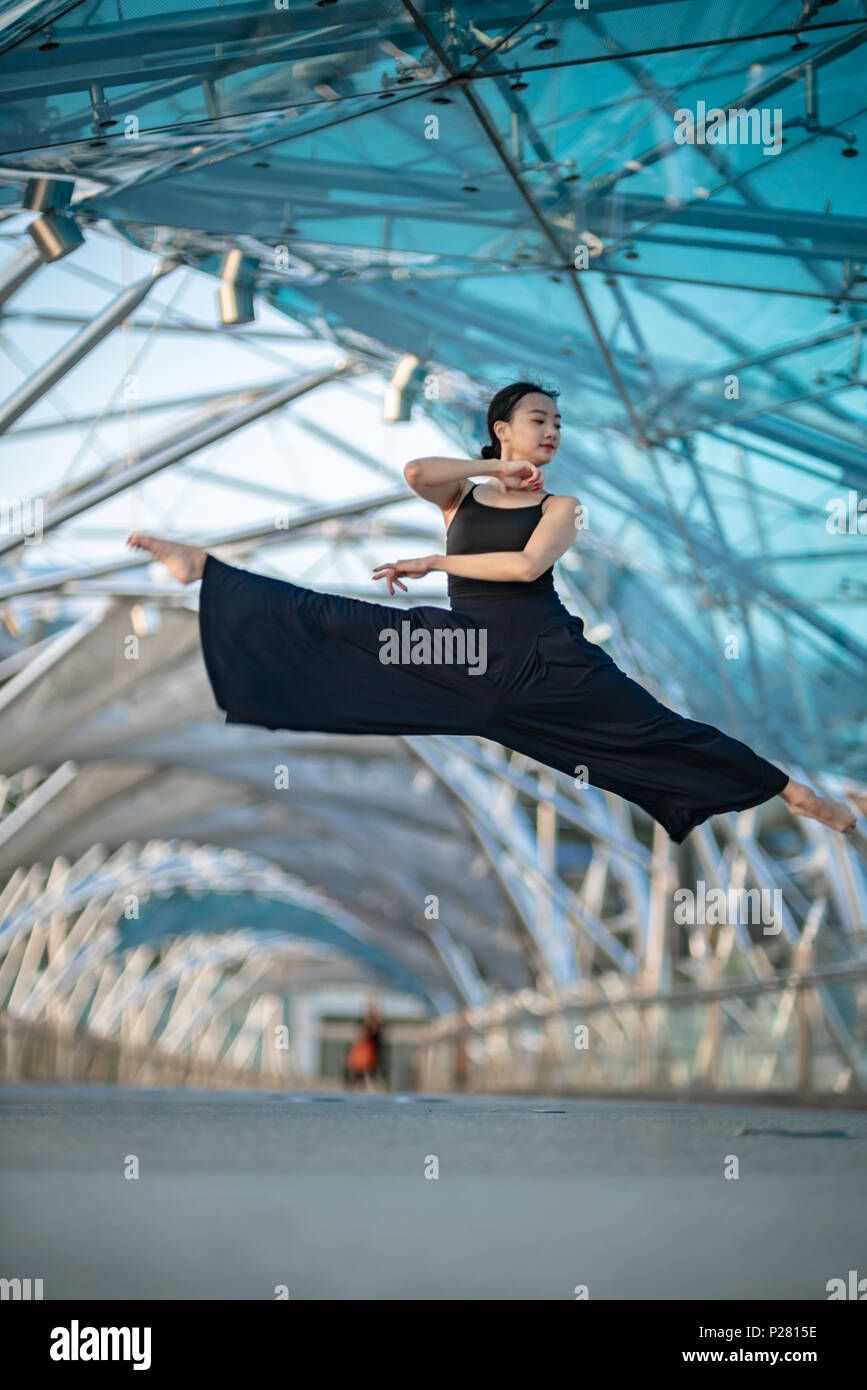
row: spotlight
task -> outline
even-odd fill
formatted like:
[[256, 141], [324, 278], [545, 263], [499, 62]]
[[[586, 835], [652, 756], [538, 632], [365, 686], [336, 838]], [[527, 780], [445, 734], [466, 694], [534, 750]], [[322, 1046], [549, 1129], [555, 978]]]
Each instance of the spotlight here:
[[106, 101], [102, 86], [96, 83], [91, 83], [89, 87], [89, 94], [91, 99], [93, 127], [95, 132], [119, 124], [117, 118], [113, 117], [109, 105]]
[[218, 295], [218, 300], [221, 325], [228, 326], [252, 322], [255, 317], [254, 295], [255, 275], [259, 265], [259, 259], [245, 255], [239, 248], [233, 248], [224, 255], [220, 273], [222, 282]]
[[33, 221], [27, 229], [43, 262], [50, 263], [61, 259], [83, 244], [85, 239], [74, 219], [66, 214], [56, 211], [49, 211]]
[[74, 189], [74, 181], [66, 179], [58, 179], [47, 177], [28, 179], [23, 199], [23, 206], [27, 211], [44, 212], [50, 209], [65, 208], [69, 206]]
[[412, 406], [426, 377], [426, 370], [417, 357], [411, 354], [406, 354], [398, 361], [386, 392], [383, 410], [383, 419], [389, 423], [410, 421]]
[[232, 248], [224, 255], [220, 273], [221, 280], [225, 282], [242, 284], [252, 286], [255, 280], [255, 275], [259, 265], [258, 259], [245, 254], [238, 248]]
[[69, 214], [68, 209], [74, 187], [74, 181], [38, 178], [28, 181], [25, 190], [23, 205], [26, 210], [40, 213], [29, 225], [28, 231], [43, 262], [48, 263], [59, 260], [84, 243], [84, 238], [74, 218]]
[[222, 326], [230, 326], [252, 322], [255, 318], [255, 310], [252, 290], [248, 287], [223, 282], [219, 288], [218, 299], [220, 318]]

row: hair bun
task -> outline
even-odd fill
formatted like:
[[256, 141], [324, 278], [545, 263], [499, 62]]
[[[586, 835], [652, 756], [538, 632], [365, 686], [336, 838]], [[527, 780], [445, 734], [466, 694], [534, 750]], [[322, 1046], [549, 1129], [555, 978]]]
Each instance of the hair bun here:
[[489, 443], [483, 446], [481, 450], [481, 457], [485, 459], [490, 459], [499, 457], [498, 451], [495, 445]]

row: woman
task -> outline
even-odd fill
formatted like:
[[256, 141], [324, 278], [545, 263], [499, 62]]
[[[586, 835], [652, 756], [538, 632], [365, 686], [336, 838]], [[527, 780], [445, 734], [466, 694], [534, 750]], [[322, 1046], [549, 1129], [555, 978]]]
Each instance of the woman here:
[[363, 1033], [353, 1042], [348, 1054], [344, 1074], [345, 1081], [351, 1086], [361, 1082], [371, 1082], [378, 1069], [378, 1057], [376, 1043], [365, 1022]]
[[[441, 509], [447, 530], [446, 553], [377, 565], [373, 576], [406, 590], [402, 578], [446, 572], [451, 609], [422, 604], [408, 610], [330, 594], [238, 569], [197, 548], [135, 532], [127, 544], [148, 551], [184, 584], [202, 579], [199, 615], [204, 659], [217, 702], [229, 721], [308, 731], [374, 734], [454, 734], [486, 736], [586, 783], [617, 793], [641, 807], [677, 842], [713, 814], [749, 808], [780, 794], [792, 813], [812, 817], [848, 835], [855, 829], [855, 817], [845, 804], [824, 799], [720, 729], [676, 714], [624, 673], [603, 649], [587, 640], [582, 619], [569, 614], [553, 588], [553, 564], [575, 542], [580, 503], [573, 495], [526, 496], [542, 490], [544, 469], [559, 448], [561, 419], [552, 393], [531, 382], [517, 382], [495, 394], [488, 411], [489, 440], [479, 460], [429, 458], [411, 461], [403, 471], [414, 492]], [[489, 481], [475, 487], [470, 480], [482, 474]]]

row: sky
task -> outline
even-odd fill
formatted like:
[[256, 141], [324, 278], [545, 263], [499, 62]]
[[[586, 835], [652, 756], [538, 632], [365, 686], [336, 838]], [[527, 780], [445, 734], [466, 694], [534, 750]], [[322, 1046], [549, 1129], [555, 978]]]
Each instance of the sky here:
[[[408, 460], [431, 453], [460, 458], [460, 452], [417, 407], [410, 422], [389, 423], [383, 417], [386, 378], [375, 374], [325, 385], [48, 533], [44, 545], [27, 547], [26, 566], [85, 567], [129, 555], [123, 541], [132, 528], [194, 540], [321, 506], [404, 490], [410, 499], [378, 513], [392, 523], [428, 528], [431, 541], [375, 539], [362, 545], [334, 547], [326, 538], [269, 548], [251, 567], [327, 589], [360, 588], [390, 602], [386, 586], [369, 578], [374, 564], [444, 549], [444, 534], [439, 510], [412, 496], [401, 471]], [[168, 429], [203, 406], [170, 404], [189, 396], [276, 384], [338, 365], [345, 355], [334, 344], [309, 337], [306, 329], [258, 300], [256, 324], [203, 335], [117, 329], [14, 425], [0, 446], [0, 497], [43, 497], [47, 491], [107, 466], [137, 459]], [[121, 290], [150, 273], [155, 258], [108, 236], [90, 231], [85, 244], [63, 260], [44, 267], [7, 303], [1, 355], [4, 399], [38, 366], [50, 358], [81, 327], [40, 322], [33, 315], [64, 314], [92, 318]], [[183, 266], [158, 283], [133, 316], [146, 322], [218, 324], [216, 280]], [[437, 573], [419, 581], [412, 593], [446, 603], [446, 576]], [[8, 222], [0, 249], [0, 263], [5, 264], [21, 243], [15, 222]], [[64, 422], [119, 411], [96, 425]], [[154, 578], [166, 583], [163, 567], [153, 566]], [[151, 412], [142, 407], [168, 401], [166, 408]], [[270, 335], [267, 341], [256, 341], [255, 331]], [[215, 481], [237, 479], [247, 487]]]

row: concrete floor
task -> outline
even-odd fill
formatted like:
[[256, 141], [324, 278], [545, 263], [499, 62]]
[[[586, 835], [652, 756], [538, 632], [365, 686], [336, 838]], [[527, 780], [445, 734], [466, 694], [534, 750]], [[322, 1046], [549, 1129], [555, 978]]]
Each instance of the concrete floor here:
[[[293, 1299], [574, 1299], [576, 1286], [588, 1285], [590, 1299], [827, 1299], [826, 1282], [855, 1268], [867, 1275], [867, 1114], [861, 1112], [528, 1098], [241, 1093], [29, 1085], [0, 1088], [0, 1276], [43, 1278], [45, 1299], [272, 1299], [281, 1284]], [[138, 1157], [139, 1179], [123, 1177], [128, 1154]], [[723, 1177], [729, 1155], [739, 1159], [739, 1179]], [[432, 1157], [438, 1160], [439, 1178], [425, 1179]]]

